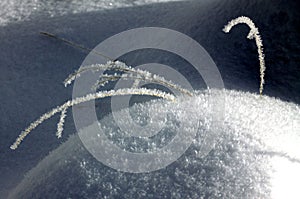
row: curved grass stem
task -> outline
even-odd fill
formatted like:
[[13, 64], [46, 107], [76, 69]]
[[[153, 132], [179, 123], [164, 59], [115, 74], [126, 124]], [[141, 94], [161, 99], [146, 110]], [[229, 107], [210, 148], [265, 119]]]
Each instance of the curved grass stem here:
[[58, 126], [57, 133], [56, 135], [60, 138], [63, 130], [64, 119], [66, 116], [65, 114], [67, 109], [78, 104], [89, 101], [97, 99], [99, 99], [107, 97], [125, 95], [146, 95], [160, 97], [164, 99], [166, 99], [170, 101], [175, 101], [175, 96], [171, 95], [159, 90], [154, 89], [138, 88], [128, 88], [126, 89], [113, 90], [107, 91], [103, 91], [95, 93], [92, 93], [85, 96], [76, 98], [77, 99], [70, 100], [66, 102], [62, 105], [57, 107], [46, 113], [41, 116], [40, 117], [40, 118], [33, 122], [23, 131], [21, 133], [16, 140], [10, 147], [13, 150], [17, 149], [17, 148], [28, 134], [43, 122], [61, 111], [61, 115], [60, 120], [57, 126]]
[[257, 47], [259, 60], [260, 64], [260, 85], [259, 92], [261, 96], [263, 91], [264, 86], [264, 82], [265, 70], [266, 70], [264, 57], [262, 40], [257, 27], [256, 27], [254, 23], [250, 18], [243, 16], [242, 16], [228, 22], [228, 23], [223, 29], [223, 30], [225, 33], [229, 33], [230, 31], [235, 25], [243, 23], [248, 25], [250, 27], [250, 31], [248, 35], [247, 36], [248, 39], [255, 39]]

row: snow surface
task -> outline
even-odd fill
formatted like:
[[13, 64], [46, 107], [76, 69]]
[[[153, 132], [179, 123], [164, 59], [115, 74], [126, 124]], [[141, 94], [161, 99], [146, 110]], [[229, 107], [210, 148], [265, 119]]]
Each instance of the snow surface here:
[[[83, 198], [93, 197], [97, 192], [97, 185], [101, 182], [103, 195], [122, 194], [126, 197], [142, 197], [149, 192], [148, 197], [157, 198], [155, 194], [165, 197], [174, 190], [173, 198], [179, 198], [183, 195], [193, 198], [205, 193], [204, 197], [222, 193], [226, 196], [252, 198], [257, 195], [276, 198], [297, 196], [299, 180], [298, 129], [297, 110], [300, 103], [299, 36], [299, 2], [278, 0], [274, 1], [247, 1], [199, 0], [195, 1], [170, 2], [142, 5], [136, 7], [134, 3], [143, 1], [114, 1], [118, 8], [112, 8], [107, 4], [105, 8], [94, 5], [110, 1], [84, 1], [92, 3], [77, 4], [80, 1], [1, 1], [0, 56], [0, 103], [0, 131], [1, 135], [0, 144], [0, 194], [4, 199], [10, 193], [34, 193], [38, 196], [44, 194], [56, 194], [64, 198], [68, 195], [85, 194]], [[97, 162], [81, 146], [76, 133], [67, 141], [68, 136], [76, 132], [71, 115], [67, 117], [63, 140], [56, 140], [55, 131], [58, 118], [46, 122], [33, 132], [17, 151], [11, 151], [9, 147], [23, 128], [42, 114], [65, 101], [71, 97], [72, 89], [63, 87], [62, 81], [81, 64], [87, 54], [62, 43], [39, 35], [39, 31], [44, 30], [92, 48], [108, 37], [125, 30], [145, 26], [154, 26], [170, 28], [187, 34], [199, 42], [210, 54], [215, 61], [222, 75], [227, 90], [239, 90], [230, 94], [230, 109], [234, 114], [230, 115], [228, 130], [224, 135], [229, 135], [220, 146], [205, 159], [200, 159], [194, 154], [198, 147], [189, 149], [186, 155], [164, 170], [149, 174], [133, 175], [118, 172], [110, 169]], [[266, 78], [265, 95], [276, 97], [282, 101], [266, 97], [264, 103], [256, 103], [253, 95], [244, 92], [257, 93], [259, 86], [259, 72], [256, 48], [253, 42], [246, 39], [249, 29], [245, 26], [235, 27], [229, 35], [223, 33], [222, 28], [231, 19], [243, 15], [249, 16], [259, 28], [263, 40], [266, 57]], [[120, 59], [133, 66], [149, 62], [159, 62], [173, 67], [187, 76], [196, 90], [205, 88], [203, 81], [185, 61], [175, 56], [152, 50], [128, 55]], [[96, 103], [98, 118], [101, 119], [110, 112], [108, 99]], [[236, 136], [238, 132], [235, 128], [246, 127], [246, 134]], [[289, 131], [291, 122], [289, 118], [293, 118], [296, 129]], [[255, 138], [244, 136], [254, 132]], [[48, 156], [49, 152], [55, 149], [60, 145], [62, 146]], [[257, 125], [254, 130], [251, 126], [252, 122]], [[245, 100], [243, 104], [239, 103], [241, 99]], [[267, 150], [265, 145], [273, 147]], [[240, 110], [238, 104], [245, 109]], [[263, 117], [260, 121], [255, 117]], [[60, 159], [63, 153], [65, 159]], [[18, 188], [13, 190], [19, 184]]]
[[[295, 185], [300, 183], [300, 156], [299, 151], [300, 135], [298, 131], [300, 127], [300, 107], [292, 103], [286, 103], [274, 98], [236, 91], [207, 90], [199, 92], [195, 97], [185, 97], [178, 100], [178, 102], [154, 101], [132, 107], [131, 111], [135, 114], [148, 113], [155, 118], [168, 114], [174, 115], [162, 131], [166, 136], [157, 136], [153, 138], [144, 140], [138, 139], [133, 140], [126, 137], [110, 115], [88, 127], [100, 125], [108, 138], [121, 148], [137, 153], [154, 151], [167, 144], [178, 126], [199, 123], [199, 130], [193, 144], [185, 154], [176, 162], [164, 169], [154, 172], [138, 174], [119, 172], [100, 163], [89, 155], [76, 135], [72, 137], [53, 152], [28, 173], [26, 177], [10, 196], [10, 198], [49, 198], [72, 197], [89, 198], [139, 198], [143, 197], [154, 198], [168, 197], [181, 198], [280, 198], [284, 196], [291, 198], [297, 198], [300, 194]], [[217, 144], [208, 155], [203, 156], [205, 132], [212, 133]], [[211, 110], [213, 106], [218, 106], [226, 99], [224, 118], [224, 123], [215, 122], [220, 113]], [[93, 146], [95, 151], [98, 144], [103, 142], [99, 138], [99, 131], [92, 134], [88, 133], [89, 142], [99, 143]], [[141, 117], [138, 122], [147, 122], [147, 117]], [[54, 176], [60, 176], [65, 179], [56, 180]], [[173, 151], [167, 151], [171, 158]], [[86, 129], [82, 129], [80, 133], [84, 134]], [[69, 191], [70, 186], [75, 191]], [[187, 136], [189, 129], [185, 129]]]
[[166, 2], [179, 1], [181, 0], [87, 0], [83, 1], [77, 0], [68, 0], [64, 1], [54, 0], [2, 0], [0, 3], [1, 12], [0, 21], [0, 25], [3, 26], [8, 24], [12, 22], [21, 22], [21, 21], [33, 19], [37, 14], [41, 14], [50, 17], [61, 16], [69, 14], [82, 13], [109, 9], [113, 9], [125, 7], [129, 7], [148, 4]]

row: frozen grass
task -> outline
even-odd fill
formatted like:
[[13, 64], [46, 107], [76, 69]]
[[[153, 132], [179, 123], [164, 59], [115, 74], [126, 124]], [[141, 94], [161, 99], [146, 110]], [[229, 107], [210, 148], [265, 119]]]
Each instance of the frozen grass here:
[[260, 65], [260, 86], [259, 91], [261, 96], [262, 95], [264, 82], [265, 69], [265, 64], [263, 50], [263, 46], [261, 37], [259, 33], [258, 29], [250, 18], [243, 16], [242, 16], [228, 22], [228, 24], [224, 27], [223, 31], [226, 33], [229, 33], [230, 31], [235, 25], [243, 23], [248, 25], [250, 27], [250, 31], [248, 35], [247, 36], [248, 39], [255, 39], [258, 50], [259, 59]]
[[63, 131], [63, 127], [66, 110], [71, 107], [81, 103], [97, 99], [105, 98], [106, 97], [126, 95], [146, 95], [160, 97], [174, 102], [175, 98], [173, 95], [154, 89], [138, 88], [126, 88], [128, 89], [124, 89], [105, 91], [101, 91], [96, 93], [92, 93], [87, 95], [83, 97], [81, 97], [65, 102], [63, 105], [59, 106], [44, 114], [37, 120], [33, 122], [23, 131], [21, 133], [14, 143], [9, 147], [12, 149], [17, 149], [17, 148], [28, 134], [43, 122], [61, 111], [61, 115], [60, 120], [58, 124], [57, 133], [56, 132], [57, 137], [61, 137], [62, 131]]
[[[64, 82], [64, 86], [68, 86], [82, 74], [88, 71], [94, 71], [92, 72], [101, 71], [105, 74], [100, 75], [99, 79], [91, 89], [96, 91], [85, 96], [70, 100], [59, 106], [44, 114], [38, 119], [30, 124], [19, 136], [16, 140], [10, 147], [13, 150], [17, 148], [28, 134], [44, 121], [50, 118], [57, 113], [61, 113], [59, 123], [58, 121], [56, 136], [61, 139], [66, 115], [67, 109], [78, 104], [97, 99], [114, 96], [123, 95], [146, 95], [159, 97], [171, 101], [175, 101], [175, 96], [156, 89], [136, 88], [129, 88], [116, 90], [102, 91], [96, 92], [99, 88], [110, 82], [122, 79], [126, 80], [131, 79], [135, 80], [134, 86], [135, 84], [140, 81], [159, 84], [166, 86], [166, 87], [176, 89], [186, 96], [194, 96], [194, 94], [178, 85], [171, 82], [160, 76], [141, 69], [135, 69], [119, 61], [115, 61], [108, 57], [85, 47], [74, 43], [65, 39], [59, 38], [52, 34], [45, 32], [41, 32], [41, 34], [60, 40], [73, 46], [85, 50], [89, 50], [94, 53], [107, 58], [110, 60], [105, 64], [98, 64], [81, 67], [79, 70], [68, 76]], [[224, 27], [223, 31], [227, 33], [237, 24], [244, 23], [250, 27], [250, 31], [247, 37], [249, 39], [255, 39], [258, 50], [260, 65], [260, 76], [261, 80], [260, 85], [260, 95], [262, 95], [264, 82], [264, 76], [265, 66], [262, 41], [257, 28], [250, 18], [242, 16], [231, 21]], [[107, 70], [116, 72], [112, 75], [110, 75], [105, 73]]]
[[179, 91], [184, 95], [194, 96], [193, 95], [190, 91], [189, 91], [176, 84], [172, 83], [172, 82], [165, 79], [165, 78], [155, 74], [153, 74], [147, 71], [139, 69], [135, 69], [119, 61], [110, 61], [105, 64], [97, 64], [93, 65], [85, 66], [76, 71], [72, 74], [64, 81], [64, 85], [67, 86], [70, 84], [83, 73], [87, 71], [103, 71], [108, 70], [118, 72], [124, 72], [125, 74], [121, 74], [116, 73], [112, 75], [104, 74], [99, 77], [99, 79], [93, 87], [93, 89], [97, 89], [112, 81], [116, 81], [120, 79], [133, 79], [141, 81], [155, 83], [163, 85], [169, 88], [171, 88], [175, 89]]

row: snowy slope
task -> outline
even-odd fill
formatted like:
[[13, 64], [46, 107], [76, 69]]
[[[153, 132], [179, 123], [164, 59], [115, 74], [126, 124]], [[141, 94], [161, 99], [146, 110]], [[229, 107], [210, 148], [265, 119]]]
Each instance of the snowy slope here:
[[[236, 27], [229, 36], [220, 31], [225, 23], [232, 18], [242, 15], [246, 15], [252, 18], [260, 29], [265, 47], [267, 69], [265, 94], [299, 104], [300, 83], [299, 56], [299, 15], [297, 11], [298, 3], [293, 1], [264, 1], [260, 0], [252, 1], [191, 1], [150, 4], [154, 1], [114, 1], [112, 6], [106, 1], [92, 1], [82, 4], [77, 1], [29, 1], [23, 4], [16, 1], [0, 1], [3, 6], [1, 20], [0, 37], [1, 41], [0, 62], [1, 71], [0, 76], [0, 103], [0, 130], [1, 134], [0, 145], [0, 171], [1, 175], [0, 182], [1, 188], [0, 192], [3, 198], [23, 179], [24, 174], [32, 168], [52, 150], [56, 148], [76, 131], [70, 114], [69, 115], [63, 140], [57, 140], [54, 134], [58, 117], [48, 121], [33, 132], [18, 150], [13, 152], [9, 147], [21, 130], [43, 113], [60, 104], [71, 97], [72, 88], [64, 88], [61, 83], [67, 75], [79, 67], [87, 54], [62, 43], [39, 35], [40, 30], [48, 31], [92, 48], [109, 36], [135, 27], [152, 26], [166, 27], [180, 31], [192, 37], [205, 47], [215, 61], [222, 75], [226, 88], [244, 91], [257, 92], [259, 78], [256, 48], [253, 42], [245, 39], [249, 29], [245, 26]], [[189, 77], [195, 88], [203, 88], [202, 81], [183, 60], [165, 58], [165, 53], [152, 51], [147, 53], [134, 54], [123, 58], [130, 66], [154, 61], [173, 66]], [[98, 102], [99, 119], [109, 111], [103, 113], [100, 105], [106, 105], [108, 101]], [[70, 175], [82, 171], [80, 165], [75, 162], [70, 165], [77, 165]], [[165, 174], [157, 172], [154, 180], [161, 179], [166, 181]], [[174, 185], [179, 186], [178, 190], [184, 189], [189, 183], [178, 185], [171, 180]], [[163, 171], [172, 173], [177, 169], [175, 164], [170, 171]], [[80, 155], [92, 159], [83, 151]], [[64, 172], [64, 168], [56, 168], [59, 172]], [[184, 175], [189, 178], [189, 168]], [[225, 185], [220, 185], [220, 190], [226, 189]], [[233, 185], [227, 190], [239, 188]], [[57, 193], [65, 193], [56, 187]], [[73, 143], [76, 138], [72, 137], [69, 143]], [[200, 190], [192, 190], [188, 193], [196, 192]], [[195, 167], [195, 173], [200, 172]], [[49, 180], [56, 178], [55, 174]], [[61, 178], [63, 184], [66, 178]], [[73, 146], [67, 144], [62, 147]], [[142, 2], [149, 4], [144, 6]], [[184, 162], [179, 161], [180, 166]]]
[[[186, 124], [194, 120], [200, 120], [200, 128], [192, 146], [175, 162], [164, 169], [152, 172], [139, 174], [119, 172], [100, 163], [85, 149], [77, 135], [73, 136], [48, 156], [29, 172], [25, 178], [11, 194], [10, 198], [126, 198], [252, 198], [297, 198], [300, 194], [296, 186], [300, 181], [300, 157], [298, 152], [300, 139], [298, 130], [300, 126], [300, 107], [291, 103], [287, 103], [268, 97], [264, 97], [244, 92], [211, 90], [211, 92], [201, 92], [195, 97], [181, 101], [175, 104], [163, 101], [155, 102], [132, 108], [134, 112], [151, 112], [156, 119], [166, 111], [179, 117], [186, 112], [188, 117], [184, 116], [181, 125]], [[91, 129], [98, 125], [102, 126], [106, 136], [110, 137], [118, 147], [131, 146], [136, 151], [143, 151], [144, 144], [135, 145], [129, 140], [121, 136], [116, 123], [111, 115], [86, 128]], [[211, 95], [219, 103], [225, 95], [226, 103], [225, 121], [221, 125], [213, 120], [205, 124], [211, 117], [215, 118], [214, 112], [210, 112], [206, 102]], [[211, 132], [218, 143], [207, 156], [202, 156], [204, 143], [201, 143], [203, 132]], [[94, 150], [98, 151], [97, 146], [101, 142], [98, 137], [98, 132], [93, 133], [88, 132], [88, 142], [98, 144], [93, 146]], [[154, 150], [159, 148], [161, 137], [153, 137], [153, 142], [157, 144]], [[170, 119], [171, 126], [161, 131], [165, 133], [179, 121]], [[82, 136], [86, 133], [84, 129], [78, 133]], [[169, 158], [173, 155], [172, 151], [168, 153]], [[156, 107], [165, 107], [164, 111]]]
[[38, 15], [42, 15], [46, 17], [54, 17], [68, 15], [68, 14], [83, 13], [102, 10], [113, 9], [125, 7], [131, 7], [140, 5], [144, 5], [156, 3], [166, 2], [179, 1], [180, 0], [87, 0], [83, 3], [82, 1], [74, 0], [61, 1], [55, 0], [26, 0], [20, 1], [16, 0], [12, 1], [8, 0], [4, 0], [0, 2], [1, 12], [0, 21], [0, 25], [3, 26], [7, 25], [13, 22], [19, 22], [26, 21], [34, 19]]

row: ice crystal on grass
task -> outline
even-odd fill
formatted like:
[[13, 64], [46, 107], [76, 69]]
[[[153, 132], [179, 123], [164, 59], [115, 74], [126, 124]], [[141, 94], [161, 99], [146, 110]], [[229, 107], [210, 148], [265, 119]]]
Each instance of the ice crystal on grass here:
[[107, 97], [125, 95], [147, 95], [154, 96], [173, 101], [175, 100], [175, 97], [172, 95], [159, 90], [154, 89], [138, 88], [127, 88], [125, 89], [114, 90], [106, 91], [101, 91], [96, 93], [92, 93], [85, 96], [76, 98], [77, 99], [70, 100], [63, 104], [64, 105], [59, 106], [44, 114], [37, 120], [33, 122], [23, 131], [21, 133], [14, 143], [12, 144], [10, 148], [12, 149], [16, 149], [27, 135], [44, 121], [50, 118], [57, 113], [61, 112], [62, 114], [59, 123], [58, 122], [57, 136], [60, 137], [63, 129], [64, 120], [65, 116], [65, 111], [69, 108], [78, 104], [89, 101], [97, 99], [99, 99]]
[[260, 85], [260, 90], [259, 88], [260, 95], [262, 95], [264, 82], [265, 69], [265, 64], [263, 50], [263, 46], [261, 37], [259, 33], [258, 29], [250, 18], [243, 16], [242, 16], [228, 22], [228, 23], [223, 29], [223, 30], [225, 33], [229, 33], [230, 31], [235, 25], [243, 23], [248, 25], [250, 27], [250, 31], [248, 35], [247, 36], [248, 39], [255, 39], [258, 50], [259, 59], [260, 65], [260, 80], [261, 78]]
[[[57, 113], [61, 113], [59, 123], [58, 121], [56, 135], [59, 139], [62, 135], [67, 109], [75, 105], [92, 100], [119, 95], [146, 95], [159, 97], [171, 101], [175, 101], [175, 96], [156, 89], [136, 88], [139, 82], [144, 82], [158, 84], [177, 90], [184, 96], [194, 96], [195, 93], [183, 88], [180, 86], [156, 74], [153, 74], [146, 70], [136, 69], [126, 65], [125, 63], [118, 61], [109, 61], [105, 64], [95, 64], [83, 67], [68, 76], [63, 83], [67, 86], [80, 77], [80, 75], [88, 71], [97, 72], [102, 72], [98, 80], [91, 89], [95, 91], [85, 96], [70, 100], [59, 106], [44, 114], [38, 119], [30, 124], [19, 136], [10, 148], [12, 149], [16, 149], [25, 137], [33, 130], [44, 121], [50, 118]], [[260, 75], [261, 81], [259, 90], [261, 95], [263, 91], [264, 79], [265, 66], [262, 41], [257, 28], [250, 18], [242, 16], [232, 20], [224, 27], [223, 31], [227, 33], [237, 24], [244, 23], [250, 27], [250, 31], [247, 37], [249, 39], [255, 39], [258, 50], [260, 65]], [[101, 87], [105, 86], [107, 83], [120, 80], [121, 79], [130, 80], [134, 80], [134, 84], [132, 88], [104, 91], [97, 91]], [[89, 50], [84, 47], [67, 40], [59, 38], [52, 34], [44, 32], [41, 33], [47, 36], [53, 37], [81, 49]], [[105, 73], [106, 71], [116, 72], [112, 75]], [[106, 56], [98, 53], [98, 55], [106, 57]]]
[[176, 84], [175, 84], [168, 80], [156, 74], [153, 74], [148, 71], [139, 69], [135, 69], [131, 67], [126, 65], [125, 63], [118, 61], [110, 61], [105, 64], [95, 64], [87, 66], [82, 67], [77, 71], [76, 71], [70, 75], [69, 76], [69, 77], [64, 80], [64, 85], [67, 86], [70, 84], [83, 73], [89, 71], [97, 72], [98, 71], [104, 71], [108, 70], [118, 72], [124, 72], [125, 74], [120, 75], [116, 73], [113, 75], [104, 74], [99, 77], [99, 79], [93, 88], [96, 89], [103, 86], [109, 82], [114, 81], [116, 81], [123, 78], [124, 79], [134, 79], [143, 81], [148, 82], [161, 84], [167, 87], [176, 89], [177, 90], [181, 92], [182, 94], [192, 96], [193, 94], [189, 91]]

